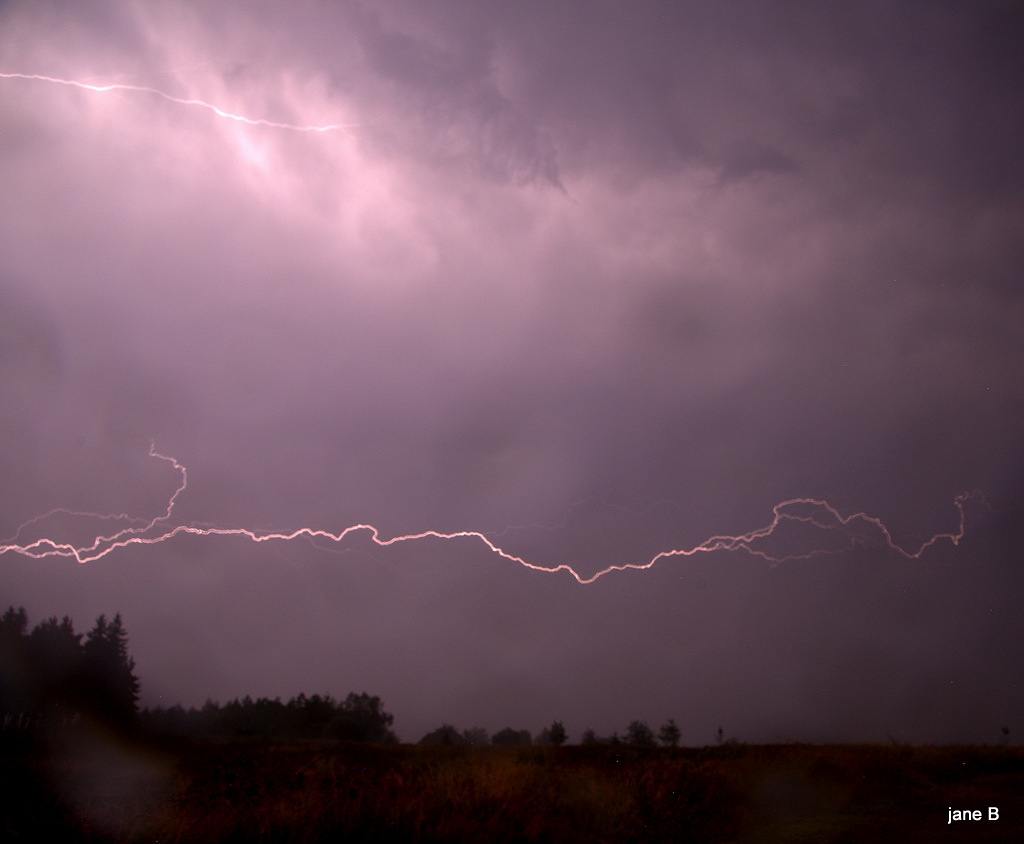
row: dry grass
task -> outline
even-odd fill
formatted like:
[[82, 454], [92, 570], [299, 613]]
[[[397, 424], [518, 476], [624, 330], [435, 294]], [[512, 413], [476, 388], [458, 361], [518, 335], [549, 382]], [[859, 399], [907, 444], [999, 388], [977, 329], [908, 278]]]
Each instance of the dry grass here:
[[[130, 746], [95, 738], [57, 749], [13, 748], [0, 757], [5, 803], [2, 829], [9, 840], [148, 841], [172, 842], [469, 841], [506, 842], [747, 841], [963, 840], [967, 837], [1011, 841], [1024, 840], [1024, 752], [1016, 748], [924, 748], [861, 746], [748, 746], [674, 750], [621, 747], [507, 748], [386, 747], [319, 743], [271, 743], [258, 740], [164, 746]], [[969, 828], [946, 825], [950, 805], [965, 808], [1000, 806], [1001, 820]]]

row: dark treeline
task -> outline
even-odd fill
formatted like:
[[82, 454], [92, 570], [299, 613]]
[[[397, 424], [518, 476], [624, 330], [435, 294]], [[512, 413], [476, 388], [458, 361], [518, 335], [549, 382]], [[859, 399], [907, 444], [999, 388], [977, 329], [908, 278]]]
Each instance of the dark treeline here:
[[[591, 728], [584, 731], [581, 741], [582, 745], [607, 744], [615, 745], [626, 744], [639, 747], [655, 747], [658, 743], [667, 747], [678, 747], [682, 732], [671, 717], [661, 727], [656, 735], [651, 727], [644, 720], [634, 720], [628, 726], [623, 737], [616, 732], [609, 737], [599, 737]], [[721, 734], [718, 734], [718, 743], [722, 742]]]
[[[474, 746], [478, 747], [490, 745], [501, 747], [518, 746], [561, 746], [567, 742], [567, 733], [561, 721], [556, 720], [548, 727], [543, 728], [532, 738], [528, 730], [517, 730], [507, 727], [490, 737], [484, 728], [476, 727], [460, 731], [447, 723], [427, 734], [418, 743], [422, 745]], [[598, 736], [593, 729], [584, 730], [580, 744], [585, 745], [629, 745], [637, 747], [654, 747], [659, 744], [666, 747], [678, 747], [682, 733], [673, 719], [667, 719], [656, 735], [646, 721], [635, 720], [630, 723], [622, 737], [616, 732], [606, 737]], [[717, 742], [723, 743], [720, 727]]]
[[[37, 732], [60, 731], [84, 722], [99, 722], [111, 727], [136, 729], [163, 736], [206, 738], [257, 737], [281, 739], [322, 739], [375, 743], [396, 743], [392, 718], [376, 695], [350, 693], [341, 701], [327, 695], [299, 695], [289, 700], [245, 697], [221, 704], [210, 701], [198, 708], [169, 707], [138, 710], [139, 682], [135, 674], [135, 663], [128, 651], [128, 637], [119, 614], [109, 620], [102, 614], [86, 634], [76, 633], [70, 618], [48, 618], [29, 630], [26, 609], [10, 607], [0, 617], [0, 732]], [[461, 731], [447, 724], [421, 738], [420, 745], [517, 746], [559, 746], [567, 742], [566, 728], [557, 720], [531, 738], [530, 731], [506, 728], [491, 736], [481, 726]], [[627, 744], [637, 746], [678, 746], [681, 731], [670, 718], [656, 734], [644, 721], [632, 721], [622, 736], [599, 737], [590, 728], [583, 733], [581, 744]], [[721, 744], [723, 737], [721, 729], [715, 738]]]
[[378, 696], [351, 693], [341, 702], [328, 695], [299, 695], [284, 703], [277, 699], [260, 698], [253, 700], [249, 697], [222, 705], [209, 701], [203, 707], [185, 709], [179, 706], [143, 710], [139, 717], [141, 727], [152, 732], [167, 735], [189, 737], [236, 737], [253, 736], [279, 738], [308, 738], [380, 743], [393, 743], [398, 741], [390, 728], [394, 717], [384, 710]]
[[99, 723], [108, 727], [178, 737], [219, 737], [318, 738], [365, 742], [390, 743], [397, 740], [390, 728], [394, 717], [384, 710], [379, 697], [354, 693], [339, 701], [327, 696], [301, 694], [285, 703], [277, 699], [234, 700], [224, 705], [208, 702], [200, 709], [176, 707], [138, 710], [139, 681], [135, 674], [135, 663], [128, 650], [128, 637], [119, 613], [109, 620], [102, 614], [86, 634], [76, 632], [70, 617], [46, 619], [30, 630], [25, 608], [9, 607], [0, 618], [0, 733], [58, 733], [87, 723]]
[[23, 607], [11, 606], [0, 618], [0, 728], [4, 731], [39, 731], [64, 729], [86, 719], [118, 726], [130, 725], [136, 717], [139, 685], [127, 647], [127, 635], [119, 614], [109, 620], [101, 614], [88, 634], [76, 633], [70, 618], [48, 618], [29, 631], [27, 615]]
[[490, 737], [486, 728], [476, 727], [459, 731], [453, 725], [446, 724], [422, 737], [418, 744], [428, 746], [465, 746], [482, 747], [492, 745], [497, 747], [544, 746], [561, 746], [567, 739], [565, 730], [560, 721], [556, 721], [549, 727], [543, 729], [533, 738], [528, 730], [518, 730], [508, 727]]

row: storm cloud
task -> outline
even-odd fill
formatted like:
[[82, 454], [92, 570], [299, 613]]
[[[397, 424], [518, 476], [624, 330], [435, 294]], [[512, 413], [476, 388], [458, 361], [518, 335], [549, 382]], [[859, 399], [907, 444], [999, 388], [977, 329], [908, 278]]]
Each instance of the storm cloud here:
[[[1009, 3], [495, 3], [6, 3], [0, 6], [0, 384], [2, 392], [0, 535], [50, 508], [152, 517], [162, 512], [178, 478], [148, 454], [150, 441], [188, 466], [189, 488], [176, 504], [175, 522], [280, 531], [373, 523], [384, 537], [428, 530], [482, 530], [538, 564], [589, 572], [766, 525], [777, 502], [802, 495], [880, 518], [906, 547], [958, 527], [954, 497], [971, 489], [966, 536], [908, 561], [876, 540], [839, 553], [774, 565], [741, 552], [668, 559], [645, 571], [614, 572], [588, 585], [497, 559], [478, 542], [433, 540], [381, 549], [366, 540], [255, 545], [238, 538], [181, 537], [80, 565], [61, 558], [0, 557], [0, 597], [39, 617], [122, 612], [147, 703], [367, 690], [384, 698], [406, 740], [446, 722], [537, 730], [557, 716], [573, 732], [621, 730], [632, 718], [677, 719], [687, 741], [705, 743], [719, 724], [742, 739], [992, 740], [1021, 713], [1019, 595], [1024, 474], [1024, 238], [1024, 58], [1024, 14]], [[67, 518], [45, 526], [71, 535], [88, 527]], [[252, 125], [229, 115], [293, 126]]]

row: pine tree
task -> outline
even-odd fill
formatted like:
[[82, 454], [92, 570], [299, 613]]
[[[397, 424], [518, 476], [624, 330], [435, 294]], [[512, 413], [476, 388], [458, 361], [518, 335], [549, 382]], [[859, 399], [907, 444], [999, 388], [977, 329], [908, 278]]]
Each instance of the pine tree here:
[[119, 613], [109, 622], [102, 614], [85, 637], [74, 631], [71, 619], [66, 616], [59, 620], [55, 616], [40, 622], [29, 634], [25, 609], [11, 607], [0, 616], [0, 729], [59, 731], [74, 724], [84, 715], [119, 726], [135, 722], [140, 684], [134, 672], [135, 664], [128, 652], [128, 638]]
[[41, 622], [33, 629], [28, 637], [28, 645], [33, 663], [34, 683], [33, 720], [41, 719], [41, 725], [47, 729], [60, 729], [74, 722], [76, 717], [75, 708], [77, 686], [83, 665], [82, 635], [75, 632], [70, 618], [66, 615], [59, 621], [55, 616]]
[[27, 615], [23, 606], [15, 609], [12, 605], [0, 618], [0, 729], [19, 729], [24, 726], [31, 700], [32, 661], [28, 650]]
[[17, 637], [24, 635], [27, 629], [27, 614], [23, 606], [16, 609], [11, 605], [0, 618], [0, 636], [5, 636], [9, 635]]
[[109, 623], [103, 614], [99, 616], [94, 627], [88, 633], [83, 647], [84, 663], [84, 677], [88, 691], [88, 703], [93, 715], [123, 723], [133, 720], [136, 714], [139, 694], [139, 682], [134, 672], [135, 662], [128, 652], [128, 639], [119, 613]]

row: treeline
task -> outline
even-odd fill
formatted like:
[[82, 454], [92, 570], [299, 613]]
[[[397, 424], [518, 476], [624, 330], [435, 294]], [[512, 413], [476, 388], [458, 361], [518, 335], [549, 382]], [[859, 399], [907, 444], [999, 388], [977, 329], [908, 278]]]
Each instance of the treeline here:
[[681, 731], [673, 719], [669, 719], [660, 727], [657, 736], [645, 720], [634, 720], [628, 726], [624, 735], [620, 737], [618, 732], [613, 732], [610, 737], [602, 737], [597, 735], [594, 730], [588, 729], [584, 731], [581, 741], [582, 745], [605, 744], [626, 744], [639, 747], [653, 747], [659, 744], [668, 747], [677, 747], [681, 737]]
[[389, 744], [397, 740], [391, 729], [394, 717], [384, 710], [380, 698], [366, 694], [350, 694], [343, 700], [315, 694], [307, 698], [303, 693], [285, 703], [267, 698], [235, 700], [223, 705], [208, 701], [203, 707], [186, 709], [180, 706], [139, 710], [139, 681], [135, 673], [135, 662], [128, 650], [128, 636], [119, 613], [109, 620], [102, 614], [86, 634], [77, 633], [69, 617], [45, 619], [30, 630], [25, 608], [9, 607], [0, 618], [0, 732], [56, 733], [86, 722], [99, 722], [111, 728], [137, 730], [175, 737], [222, 737], [317, 738]]
[[29, 630], [26, 609], [11, 606], [0, 617], [0, 728], [4, 731], [35, 731], [67, 728], [85, 718], [120, 726], [132, 723], [137, 711], [139, 683], [134, 671], [135, 664], [128, 652], [128, 639], [119, 614], [109, 620], [102, 614], [86, 634], [76, 633], [70, 618], [48, 618]]
[[200, 708], [179, 707], [144, 709], [139, 716], [140, 725], [146, 730], [163, 735], [187, 737], [252, 737], [330, 739], [356, 742], [393, 743], [397, 740], [391, 728], [394, 716], [384, 710], [379, 696], [350, 693], [343, 701], [336, 700], [329, 695], [299, 695], [282, 704], [279, 698], [235, 699], [223, 705], [210, 701]]
[[[567, 742], [567, 733], [561, 721], [556, 720], [548, 727], [541, 729], [534, 738], [528, 730], [516, 730], [508, 727], [490, 736], [485, 728], [478, 727], [460, 731], [447, 723], [427, 734], [418, 743], [422, 745], [476, 746], [560, 746]], [[681, 731], [673, 719], [667, 719], [656, 735], [646, 721], [634, 720], [628, 726], [622, 737], [616, 732], [607, 737], [598, 736], [593, 729], [584, 730], [580, 744], [587, 745], [606, 744], [611, 745], [626, 744], [639, 747], [653, 747], [659, 744], [668, 747], [677, 747], [681, 737]]]
[[[320, 739], [376, 743], [396, 743], [392, 718], [377, 696], [351, 693], [341, 701], [327, 695], [299, 695], [289, 700], [244, 697], [222, 705], [209, 700], [200, 708], [169, 707], [138, 710], [139, 681], [135, 674], [135, 663], [128, 651], [128, 638], [119, 613], [109, 620], [102, 614], [86, 634], [76, 633], [69, 617], [45, 619], [29, 631], [26, 609], [10, 607], [0, 617], [0, 732], [62, 730], [86, 720], [174, 737], [248, 737]], [[557, 720], [531, 737], [530, 731], [506, 728], [491, 736], [481, 727], [459, 731], [448, 723], [421, 738], [420, 745], [519, 746], [560, 746], [568, 741], [564, 725]], [[671, 718], [655, 733], [645, 721], [632, 721], [622, 736], [617, 733], [601, 738], [590, 728], [582, 734], [581, 744], [627, 744], [635, 746], [678, 746], [681, 731]], [[716, 739], [720, 744], [724, 738], [720, 727]]]
[[491, 737], [485, 728], [477, 727], [460, 731], [450, 724], [443, 725], [422, 737], [418, 743], [422, 745], [465, 746], [525, 746], [555, 743], [545, 740], [546, 731], [541, 731], [535, 742], [528, 729], [516, 730], [512, 728], [505, 728]]

